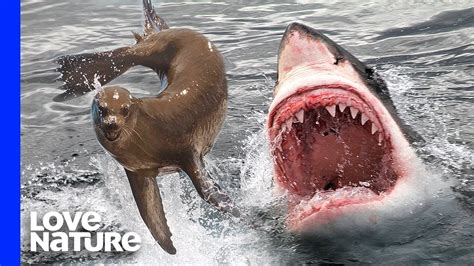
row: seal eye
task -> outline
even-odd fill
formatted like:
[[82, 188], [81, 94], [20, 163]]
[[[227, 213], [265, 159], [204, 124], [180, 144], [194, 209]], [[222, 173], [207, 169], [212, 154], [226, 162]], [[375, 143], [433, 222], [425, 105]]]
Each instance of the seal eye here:
[[121, 113], [124, 117], [128, 116], [129, 112], [129, 106], [127, 105], [123, 106], [121, 108]]
[[102, 116], [106, 116], [108, 112], [108, 109], [106, 107], [99, 105], [98, 110], [99, 108], [99, 114]]

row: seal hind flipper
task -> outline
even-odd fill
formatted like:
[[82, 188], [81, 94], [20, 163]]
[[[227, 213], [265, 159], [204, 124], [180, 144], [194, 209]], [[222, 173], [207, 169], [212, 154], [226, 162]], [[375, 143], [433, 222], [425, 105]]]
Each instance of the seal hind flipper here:
[[231, 199], [226, 195], [216, 183], [214, 183], [212, 179], [208, 177], [208, 174], [204, 167], [204, 163], [200, 160], [194, 160], [187, 162], [184, 166], [183, 164], [182, 170], [189, 176], [199, 195], [203, 199], [207, 202], [214, 206], [218, 209], [229, 213], [236, 217], [240, 217], [240, 212], [235, 206]]
[[[169, 27], [164, 19], [157, 15], [151, 2], [151, 0], [143, 0], [144, 15], [145, 19], [144, 24], [144, 38], [154, 33], [169, 29]], [[166, 74], [163, 71], [157, 70], [156, 71], [160, 80], [160, 89], [158, 93], [159, 94], [165, 90], [168, 85], [168, 82]], [[139, 42], [136, 35], [137, 43]]]
[[157, 15], [150, 0], [143, 0], [144, 15], [145, 19], [144, 24], [144, 35], [145, 37], [153, 33], [162, 31], [163, 30], [168, 29], [169, 27], [166, 22], [162, 18]]
[[[94, 85], [98, 82], [102, 86], [124, 73], [133, 66], [141, 65], [153, 69], [159, 76], [161, 83], [161, 87], [159, 94], [173, 82], [173, 77], [176, 76], [176, 72], [168, 72], [172, 68], [171, 64], [179, 50], [175, 44], [183, 36], [187, 34], [193, 34], [193, 38], [199, 36], [188, 30], [177, 29], [154, 34], [131, 46], [119, 48], [114, 50], [103, 52], [63, 56], [57, 59], [57, 63], [61, 65], [57, 70], [62, 75], [57, 79], [65, 83], [61, 88], [67, 91], [52, 99], [56, 101], [62, 101], [86, 94], [94, 89]], [[175, 87], [180, 90], [180, 87]]]
[[149, 173], [138, 173], [125, 170], [136, 202], [141, 216], [151, 233], [160, 246], [167, 252], [171, 254], [176, 254], [176, 250], [171, 240], [171, 233], [167, 224], [159, 188], [157, 184], [155, 174], [151, 178]]
[[131, 58], [132, 56], [128, 51], [129, 47], [124, 47], [109, 51], [103, 52], [61, 56], [55, 61], [60, 65], [56, 70], [62, 75], [56, 80], [63, 81], [65, 84], [59, 88], [67, 91], [53, 98], [54, 101], [63, 101], [86, 94], [88, 92], [94, 90], [95, 83], [99, 82], [102, 86], [125, 72], [135, 64]]
[[[111, 51], [62, 56], [55, 61], [61, 66], [56, 69], [62, 75], [56, 80], [66, 82], [60, 89], [66, 90], [62, 94], [58, 95], [53, 98], [54, 101], [65, 101], [85, 94], [90, 91], [94, 90], [94, 83], [98, 82], [102, 85], [104, 85], [125, 72], [136, 63], [129, 58], [133, 56], [133, 52], [130, 52], [129, 47], [123, 47]], [[150, 0], [143, 0], [144, 14], [145, 18], [144, 25], [144, 37], [134, 32], [133, 34], [137, 44], [142, 43], [150, 35], [169, 28], [166, 22], [156, 14]], [[162, 70], [154, 68], [160, 79], [161, 84], [159, 94], [168, 86], [168, 81], [166, 75]]]

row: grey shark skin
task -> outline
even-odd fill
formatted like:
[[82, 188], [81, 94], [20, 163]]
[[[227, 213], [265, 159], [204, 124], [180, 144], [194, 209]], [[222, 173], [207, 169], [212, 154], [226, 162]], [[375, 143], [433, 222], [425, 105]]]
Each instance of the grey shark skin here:
[[157, 16], [149, 0], [144, 0], [145, 25], [144, 35], [134, 34], [137, 44], [105, 52], [65, 56], [58, 59], [60, 65], [61, 79], [65, 84], [61, 87], [67, 91], [55, 97], [55, 101], [61, 101], [82, 95], [94, 89], [93, 84], [97, 81], [104, 85], [133, 67], [140, 65], [153, 69], [162, 79], [166, 79], [164, 91], [156, 96], [140, 98], [133, 97], [128, 90], [119, 86], [109, 86], [99, 90], [92, 103], [92, 115], [94, 128], [98, 139], [103, 148], [117, 160], [124, 168], [141, 216], [153, 236], [164, 250], [171, 254], [175, 254], [176, 250], [171, 240], [171, 233], [167, 223], [156, 176], [181, 170], [190, 177], [199, 195], [205, 200], [219, 209], [237, 216], [240, 215], [231, 200], [209, 177], [204, 167], [203, 156], [209, 152], [221, 128], [227, 108], [227, 84], [223, 59], [217, 48], [203, 35], [195, 31], [187, 29], [169, 29], [165, 21]]
[[296, 232], [304, 232], [320, 225], [329, 223], [344, 213], [352, 209], [367, 207], [380, 203], [396, 194], [414, 171], [411, 162], [418, 160], [409, 143], [419, 139], [416, 133], [403, 123], [397, 114], [385, 82], [373, 69], [368, 67], [354, 56], [319, 31], [299, 23], [292, 23], [287, 28], [281, 41], [278, 59], [278, 79], [274, 91], [274, 99], [270, 107], [267, 124], [274, 167], [274, 178], [280, 191], [288, 192], [288, 213], [287, 223], [290, 230]]

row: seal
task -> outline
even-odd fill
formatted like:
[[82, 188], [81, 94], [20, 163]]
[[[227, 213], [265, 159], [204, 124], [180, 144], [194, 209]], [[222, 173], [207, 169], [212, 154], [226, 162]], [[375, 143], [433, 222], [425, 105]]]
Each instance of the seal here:
[[99, 142], [124, 168], [141, 216], [153, 236], [164, 250], [171, 254], [175, 254], [176, 250], [171, 240], [171, 233], [167, 223], [156, 176], [182, 170], [190, 177], [199, 195], [205, 200], [220, 209], [236, 216], [240, 215], [231, 200], [208, 175], [204, 167], [203, 156], [210, 151], [223, 123], [227, 107], [227, 84], [223, 59], [217, 48], [204, 35], [189, 29], [169, 29], [165, 21], [157, 16], [150, 2], [145, 0], [144, 5], [145, 20], [144, 35], [134, 33], [137, 44], [105, 52], [65, 56], [58, 59], [59, 69], [65, 92], [55, 97], [55, 101], [64, 101], [84, 94], [94, 89], [93, 82], [105, 84], [124, 73], [133, 66], [143, 66], [153, 69], [161, 78], [163, 91], [156, 96], [140, 98], [133, 97], [128, 90], [119, 86], [109, 86], [99, 90], [92, 103], [92, 111], [93, 125]]

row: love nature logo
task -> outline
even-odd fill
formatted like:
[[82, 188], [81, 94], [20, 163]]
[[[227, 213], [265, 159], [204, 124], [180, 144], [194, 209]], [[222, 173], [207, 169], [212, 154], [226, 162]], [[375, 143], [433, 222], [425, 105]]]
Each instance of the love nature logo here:
[[[30, 250], [36, 252], [39, 248], [44, 251], [54, 251], [65, 252], [69, 251], [72, 245], [72, 251], [80, 251], [84, 249], [91, 252], [105, 251], [106, 252], [121, 252], [125, 251], [134, 252], [140, 248], [141, 238], [136, 232], [126, 232], [123, 235], [117, 232], [96, 232], [100, 227], [101, 218], [99, 214], [95, 212], [76, 212], [72, 216], [70, 212], [57, 212], [53, 211], [47, 213], [39, 220], [37, 212], [31, 212], [30, 228], [31, 232], [31, 243]], [[68, 230], [64, 233], [64, 225]]]

